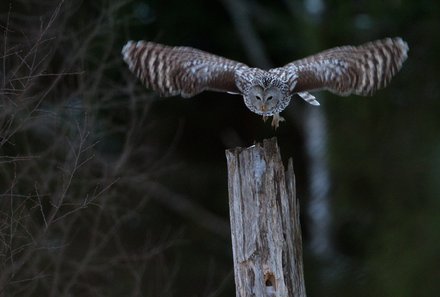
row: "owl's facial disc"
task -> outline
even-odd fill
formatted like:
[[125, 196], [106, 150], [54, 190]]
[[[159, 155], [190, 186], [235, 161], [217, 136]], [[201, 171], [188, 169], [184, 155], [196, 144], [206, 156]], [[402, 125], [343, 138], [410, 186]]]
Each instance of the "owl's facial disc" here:
[[265, 89], [260, 86], [256, 85], [251, 88], [248, 95], [245, 99], [245, 103], [250, 110], [258, 114], [266, 116], [270, 116], [278, 112], [277, 109], [279, 103], [283, 96], [279, 88], [274, 87], [270, 87]]

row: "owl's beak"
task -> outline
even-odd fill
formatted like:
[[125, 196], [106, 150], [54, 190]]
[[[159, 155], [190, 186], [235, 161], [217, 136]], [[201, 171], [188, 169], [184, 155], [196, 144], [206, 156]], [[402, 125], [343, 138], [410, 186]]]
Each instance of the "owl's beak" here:
[[261, 110], [262, 112], [266, 112], [267, 110], [267, 105], [266, 104], [262, 104], [261, 106]]

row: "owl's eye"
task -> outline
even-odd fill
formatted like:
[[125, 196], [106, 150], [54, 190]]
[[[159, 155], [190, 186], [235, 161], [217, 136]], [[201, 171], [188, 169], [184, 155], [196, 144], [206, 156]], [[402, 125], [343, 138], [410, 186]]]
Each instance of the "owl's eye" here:
[[268, 96], [266, 100], [268, 101], [273, 99], [273, 96], [269, 96], [269, 98]]
[[255, 96], [257, 100], [262, 100], [260, 96], [257, 95]]

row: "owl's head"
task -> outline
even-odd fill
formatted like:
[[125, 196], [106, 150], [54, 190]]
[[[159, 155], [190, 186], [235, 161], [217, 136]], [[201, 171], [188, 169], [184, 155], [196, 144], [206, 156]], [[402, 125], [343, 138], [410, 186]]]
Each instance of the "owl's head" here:
[[274, 77], [266, 77], [263, 79], [255, 79], [247, 93], [243, 94], [245, 105], [253, 112], [265, 116], [271, 116], [284, 110], [289, 104], [291, 97], [286, 83], [279, 79]]

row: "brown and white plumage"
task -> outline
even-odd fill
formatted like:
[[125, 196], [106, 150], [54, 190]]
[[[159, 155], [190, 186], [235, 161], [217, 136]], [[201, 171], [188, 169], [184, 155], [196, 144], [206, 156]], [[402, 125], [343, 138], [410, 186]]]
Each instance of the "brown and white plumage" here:
[[320, 90], [327, 90], [333, 93], [343, 96], [354, 94], [366, 96], [371, 95], [377, 90], [385, 87], [400, 68], [407, 57], [408, 45], [400, 38], [388, 38], [354, 46], [345, 46], [333, 48], [305, 58], [290, 63], [280, 68], [274, 68], [267, 71], [256, 68], [251, 68], [244, 64], [189, 47], [171, 47], [151, 42], [141, 41], [136, 42], [130, 41], [125, 45], [122, 51], [123, 57], [129, 68], [133, 72], [142, 80], [147, 87], [154, 90], [163, 96], [181, 95], [183, 97], [191, 97], [203, 91], [208, 90], [242, 94], [246, 105], [250, 110], [265, 117], [273, 116], [272, 124], [276, 127], [282, 119], [278, 114], [287, 107], [294, 93], [313, 105], [320, 105], [309, 92]]
[[130, 41], [124, 47], [122, 51], [124, 60], [128, 65], [130, 70], [136, 74], [147, 87], [152, 89], [163, 96], [169, 96], [180, 95], [183, 97], [191, 97], [205, 90], [233, 92], [238, 93], [239, 91], [235, 84], [234, 73], [239, 67], [248, 67], [241, 63], [218, 56], [196, 49], [188, 47], [171, 47], [151, 42], [141, 41], [136, 42]]

